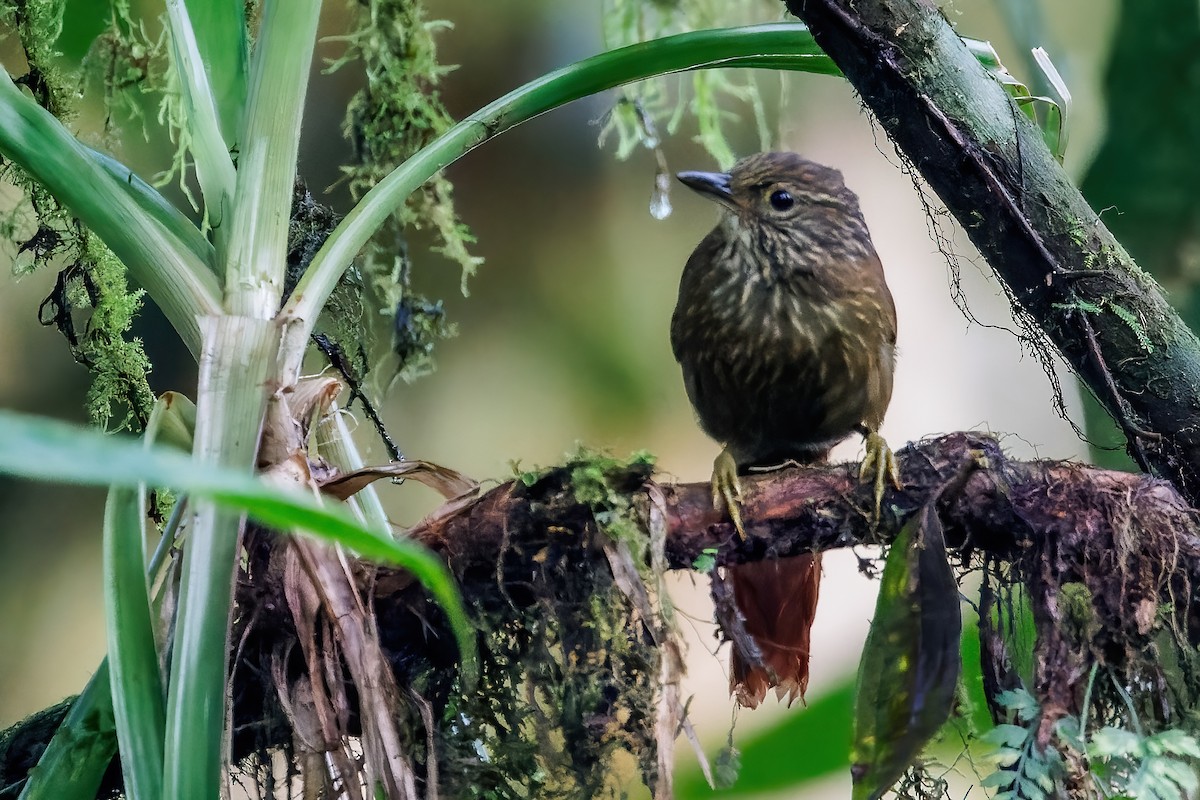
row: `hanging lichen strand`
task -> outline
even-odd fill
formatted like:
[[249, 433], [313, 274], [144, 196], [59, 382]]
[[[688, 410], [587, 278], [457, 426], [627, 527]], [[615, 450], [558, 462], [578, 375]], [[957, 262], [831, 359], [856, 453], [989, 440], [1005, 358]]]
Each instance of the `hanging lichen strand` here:
[[[777, 126], [769, 121], [758, 77], [754, 72], [712, 69], [695, 71], [685, 76], [664, 76], [638, 82], [621, 89], [602, 130], [601, 141], [615, 133], [618, 159], [627, 159], [638, 146], [657, 151], [662, 138], [658, 129], [662, 125], [666, 134], [675, 134], [688, 110], [697, 122], [696, 139], [722, 168], [728, 168], [737, 159], [722, 123], [739, 118], [729, 112], [732, 105], [752, 120], [760, 151], [778, 149]], [[676, 33], [722, 26], [778, 21], [781, 17], [779, 3], [760, 0], [681, 0], [669, 3], [640, 0], [605, 0], [603, 26], [605, 46], [611, 49]], [[690, 103], [684, 82], [692, 84]]]
[[[436, 739], [443, 797], [527, 798], [586, 798], [618, 795], [637, 771], [652, 789], [658, 781], [655, 725], [660, 686], [660, 650], [654, 645], [659, 620], [647, 620], [623, 590], [599, 552], [615, 542], [626, 542], [634, 553], [646, 551], [646, 519], [617, 493], [642, 484], [651, 473], [651, 460], [640, 454], [626, 463], [582, 452], [564, 466], [544, 473], [522, 473], [516, 490], [530, 499], [531, 512], [498, 565], [494, 579], [463, 582], [480, 634], [480, 682], [475, 692], [464, 695], [451, 688]], [[591, 507], [590, 516], [563, 522], [558, 498], [565, 498], [576, 509]]]
[[[6, 202], [0, 213], [0, 239], [12, 262], [14, 275], [47, 267], [59, 271], [53, 288], [39, 307], [39, 321], [61, 332], [74, 359], [91, 371], [93, 382], [87, 393], [86, 407], [92, 423], [103, 429], [141, 431], [145, 425], [154, 399], [146, 378], [151, 368], [141, 340], [128, 334], [142, 303], [142, 291], [129, 289], [124, 268], [97, 236], [90, 233], [47, 191], [13, 163], [0, 158], [0, 179], [16, 188], [22, 196], [14, 202]], [[126, 111], [139, 107], [128, 96], [145, 91], [146, 67], [156, 53], [143, 47], [141, 71], [134, 75], [130, 53], [134, 45], [121, 31], [128, 33], [129, 10], [127, 3], [115, 3], [111, 29], [96, 40], [80, 74], [65, 67], [57, 45], [66, 4], [60, 0], [33, 2], [11, 1], [0, 4], [0, 30], [15, 31], [26, 59], [26, 74], [13, 77], [45, 109], [65, 123], [74, 120], [83, 83], [93, 78], [104, 86], [108, 124], [118, 101]], [[101, 77], [121, 76], [121, 80], [101, 81]]]
[[[352, 195], [357, 199], [453, 123], [442, 102], [438, 87], [442, 76], [454, 68], [438, 64], [434, 33], [451, 26], [448, 22], [427, 20], [422, 4], [414, 0], [360, 0], [358, 27], [344, 38], [348, 46], [344, 55], [334, 63], [332, 70], [357, 62], [367, 77], [367, 83], [348, 103], [343, 132], [353, 147], [354, 163], [343, 167]], [[393, 321], [392, 330], [387, 333], [397, 365], [375, 376], [384, 386], [397, 375], [408, 382], [431, 372], [434, 341], [455, 333], [446, 322], [440, 304], [410, 292], [411, 264], [405, 241], [406, 228], [434, 230], [440, 243], [435, 251], [461, 266], [464, 295], [468, 280], [482, 260], [467, 250], [474, 239], [455, 211], [451, 182], [440, 173], [414, 194], [364, 250], [359, 260], [367, 288], [385, 319]], [[381, 366], [382, 356], [371, 355], [372, 366]]]

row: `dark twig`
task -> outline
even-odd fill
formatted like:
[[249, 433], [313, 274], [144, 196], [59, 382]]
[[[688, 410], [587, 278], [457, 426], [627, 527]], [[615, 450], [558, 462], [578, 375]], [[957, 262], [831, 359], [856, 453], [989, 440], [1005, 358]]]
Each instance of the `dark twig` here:
[[714, 615], [720, 625], [721, 630], [737, 652], [743, 663], [751, 667], [761, 667], [771, 670], [763, 661], [762, 653], [757, 643], [746, 630], [745, 617], [737, 605], [731, 584], [723, 575], [720, 570], [714, 570], [710, 573], [711, 593], [714, 604]]
[[374, 426], [388, 453], [392, 462], [404, 461], [404, 456], [390, 435], [377, 411], [362, 389], [361, 382], [348, 362], [342, 348], [323, 334], [313, 334], [312, 340], [329, 362], [339, 373], [351, 393], [351, 401], [358, 400], [368, 418]]
[[1107, 365], [1096, 337], [1095, 331], [1085, 312], [1079, 309], [1076, 314], [1083, 329], [1089, 352], [1109, 394], [1111, 405], [1117, 412], [1113, 416], [1124, 432], [1129, 445], [1128, 449], [1138, 465], [1144, 472], [1151, 472], [1151, 464], [1142, 446], [1142, 440], [1161, 441], [1162, 435], [1139, 428], [1131, 419], [1127, 403], [1116, 384]]

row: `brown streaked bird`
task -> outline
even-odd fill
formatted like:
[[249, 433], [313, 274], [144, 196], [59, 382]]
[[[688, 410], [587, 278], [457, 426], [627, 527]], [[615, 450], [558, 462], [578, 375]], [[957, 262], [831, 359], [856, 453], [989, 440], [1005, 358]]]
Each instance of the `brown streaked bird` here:
[[[841, 173], [788, 152], [759, 153], [738, 161], [728, 173], [680, 172], [680, 181], [720, 205], [720, 221], [695, 249], [684, 268], [671, 327], [672, 349], [682, 369], [686, 390], [703, 429], [724, 448], [713, 464], [713, 503], [726, 506], [738, 534], [744, 537], [738, 475], [757, 469], [824, 461], [832, 447], [856, 430], [866, 437], [866, 456], [859, 471], [862, 481], [873, 481], [877, 514], [886, 481], [899, 485], [894, 457], [878, 432], [892, 394], [897, 320], [893, 300], [855, 195], [845, 187]], [[745, 564], [728, 569], [735, 599], [762, 654], [762, 665], [746, 664], [735, 648], [731, 665], [731, 689], [742, 706], [757, 707], [771, 686], [790, 703], [807, 688], [811, 622], [815, 615], [821, 570], [819, 553]]]

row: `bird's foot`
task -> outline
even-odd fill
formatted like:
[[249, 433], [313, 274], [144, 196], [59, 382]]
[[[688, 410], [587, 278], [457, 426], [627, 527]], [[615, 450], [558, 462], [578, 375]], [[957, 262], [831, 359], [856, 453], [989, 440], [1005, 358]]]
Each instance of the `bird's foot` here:
[[860, 467], [859, 478], [861, 483], [873, 482], [874, 488], [873, 521], [879, 522], [885, 485], [889, 481], [895, 489], [902, 489], [897, 462], [893, 453], [885, 440], [875, 431], [869, 431], [865, 437], [865, 455]]
[[719, 509], [723, 506], [728, 510], [729, 515], [740, 538], [744, 540], [746, 538], [740, 511], [742, 496], [736, 462], [728, 449], [723, 449], [714, 462], [711, 483], [714, 508]]

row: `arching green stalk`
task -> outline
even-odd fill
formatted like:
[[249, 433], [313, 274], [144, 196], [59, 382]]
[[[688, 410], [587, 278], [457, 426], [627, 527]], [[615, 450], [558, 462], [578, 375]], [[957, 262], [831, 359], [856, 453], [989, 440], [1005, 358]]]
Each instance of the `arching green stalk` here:
[[[489, 139], [568, 102], [635, 81], [676, 72], [723, 67], [778, 69], [832, 75], [840, 74], [833, 62], [818, 48], [807, 28], [795, 22], [689, 32], [625, 47], [587, 58], [527, 83], [462, 120], [393, 171], [368, 192], [325, 241], [279, 316], [288, 329], [281, 360], [286, 369], [297, 370], [317, 316], [339, 279], [364, 244], [409, 195], [440, 170]], [[1006, 74], [989, 43], [966, 42], [989, 71]]]

